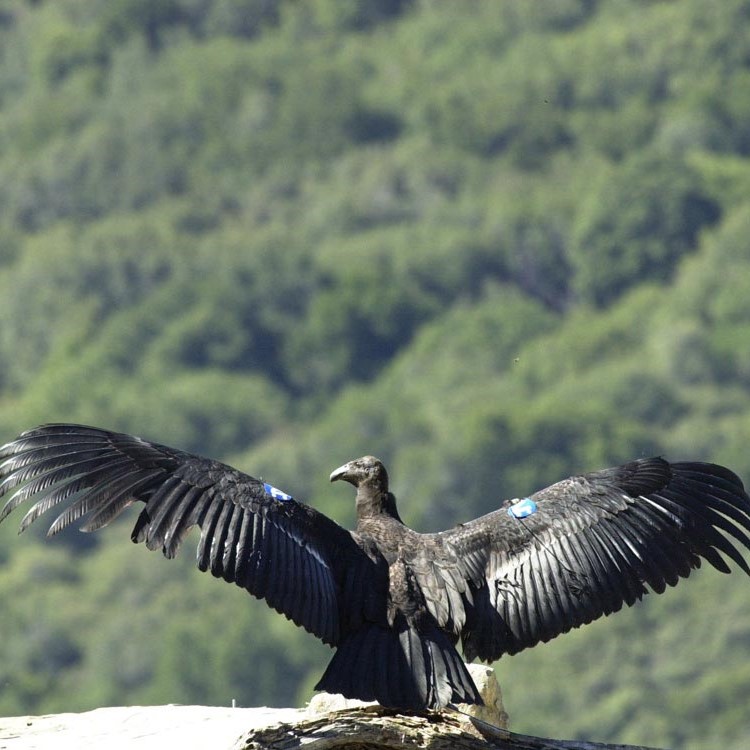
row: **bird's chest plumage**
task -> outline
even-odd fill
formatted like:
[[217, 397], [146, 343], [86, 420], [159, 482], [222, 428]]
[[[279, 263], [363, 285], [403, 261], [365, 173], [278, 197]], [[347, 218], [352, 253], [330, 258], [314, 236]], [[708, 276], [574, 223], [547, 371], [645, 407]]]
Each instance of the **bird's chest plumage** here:
[[384, 515], [380, 515], [375, 517], [362, 519], [358, 522], [357, 533], [365, 540], [371, 543], [390, 566], [399, 557], [400, 551], [406, 548], [415, 532], [396, 520]]
[[397, 614], [401, 613], [411, 622], [418, 620], [425, 610], [424, 601], [417, 579], [409, 564], [407, 551], [414, 547], [415, 532], [396, 520], [385, 516], [360, 520], [357, 530], [362, 539], [370, 543], [377, 551], [380, 559], [387, 568], [388, 589], [387, 604], [387, 620], [392, 624]]

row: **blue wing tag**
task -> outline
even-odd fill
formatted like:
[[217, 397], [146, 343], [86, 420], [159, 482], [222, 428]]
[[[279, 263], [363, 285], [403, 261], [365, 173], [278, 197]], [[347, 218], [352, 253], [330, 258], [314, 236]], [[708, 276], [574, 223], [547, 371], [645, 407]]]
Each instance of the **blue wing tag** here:
[[534, 501], [527, 497], [515, 503], [508, 508], [508, 514], [519, 519], [525, 518], [531, 515], [537, 511], [537, 505]]
[[266, 493], [274, 499], [282, 502], [289, 501], [293, 500], [293, 496], [289, 495], [267, 483], [262, 484]]

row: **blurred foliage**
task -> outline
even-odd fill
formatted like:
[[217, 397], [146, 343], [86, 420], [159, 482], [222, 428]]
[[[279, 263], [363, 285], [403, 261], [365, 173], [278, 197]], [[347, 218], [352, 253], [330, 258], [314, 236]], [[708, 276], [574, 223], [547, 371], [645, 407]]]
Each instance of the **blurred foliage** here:
[[[424, 530], [444, 528], [568, 475], [652, 453], [720, 461], [750, 479], [750, 8], [746, 0], [647, 2], [643, 0], [549, 0], [544, 3], [418, 0], [5, 0], [0, 14], [0, 432], [7, 438], [41, 421], [74, 420], [116, 428], [234, 462], [349, 524], [353, 519], [351, 490], [327, 485], [328, 471], [358, 454], [375, 453], [387, 461], [404, 518]], [[43, 527], [17, 540], [12, 521], [0, 527], [0, 595], [4, 638], [0, 658], [0, 714], [75, 710], [116, 703], [297, 704], [307, 698], [331, 651], [262, 605], [194, 570], [188, 549], [175, 562], [131, 548], [126, 522], [92, 536], [65, 532], [60, 543], [38, 544]], [[747, 581], [707, 571], [670, 593], [498, 665], [514, 728], [534, 734], [685, 748], [747, 748], [750, 689]]]

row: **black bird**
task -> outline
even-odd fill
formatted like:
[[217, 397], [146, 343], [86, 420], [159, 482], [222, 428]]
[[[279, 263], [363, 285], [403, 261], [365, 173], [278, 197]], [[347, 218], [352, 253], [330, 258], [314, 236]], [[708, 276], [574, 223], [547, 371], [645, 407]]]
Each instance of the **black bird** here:
[[21, 523], [22, 531], [44, 511], [70, 501], [48, 530], [51, 536], [85, 516], [84, 531], [104, 527], [135, 501], [143, 503], [131, 539], [172, 558], [191, 527], [200, 526], [197, 567], [242, 587], [337, 650], [316, 688], [405, 710], [438, 709], [451, 702], [482, 703], [455, 645], [460, 638], [466, 658], [490, 661], [535, 645], [636, 601], [650, 589], [660, 593], [699, 566], [702, 558], [723, 572], [730, 572], [722, 554], [750, 575], [750, 569], [733, 542], [750, 547], [750, 501], [739, 478], [726, 468], [708, 463], [669, 463], [661, 458], [639, 459], [618, 467], [563, 480], [526, 498], [505, 501], [498, 510], [444, 532], [421, 534], [402, 524], [383, 464], [371, 455], [347, 463], [331, 473], [330, 481], [345, 480], [356, 486], [357, 528], [350, 532], [309, 506], [225, 464], [124, 434], [71, 424], [51, 424], [28, 431], [0, 449], [0, 496], [11, 493], [0, 515], [0, 521], [27, 499], [34, 502]]

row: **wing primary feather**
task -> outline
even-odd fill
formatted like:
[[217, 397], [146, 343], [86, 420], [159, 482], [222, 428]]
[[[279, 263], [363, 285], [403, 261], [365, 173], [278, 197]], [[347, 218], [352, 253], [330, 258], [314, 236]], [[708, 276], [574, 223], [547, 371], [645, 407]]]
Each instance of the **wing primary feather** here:
[[200, 503], [206, 488], [191, 486], [183, 496], [171, 516], [169, 527], [164, 534], [163, 552], [166, 557], [171, 558], [175, 556], [180, 545], [191, 528], [197, 524], [200, 511]]
[[268, 530], [269, 523], [265, 515], [261, 515], [260, 522], [257, 526], [259, 531], [258, 544], [254, 549], [255, 558], [254, 583], [254, 588], [253, 592], [256, 596], [265, 597], [267, 589], [269, 544], [268, 539], [269, 535]]
[[232, 582], [235, 580], [238, 528], [241, 528], [242, 520], [247, 511], [244, 511], [239, 505], [234, 505], [232, 515], [227, 527], [226, 536], [224, 542], [222, 560], [223, 577], [225, 581]]
[[301, 593], [299, 589], [298, 552], [300, 548], [293, 537], [287, 535], [287, 553], [285, 561], [285, 579], [284, 596], [282, 600], [282, 611], [298, 613], [300, 606]]
[[0, 476], [5, 477], [0, 484], [0, 495], [5, 494], [15, 487], [33, 477], [48, 473], [60, 468], [74, 467], [84, 462], [93, 461], [100, 462], [109, 455], [115, 458], [120, 457], [107, 446], [98, 446], [84, 450], [72, 450], [61, 453], [57, 452], [51, 455], [37, 449], [13, 455], [0, 464]]
[[738, 495], [725, 488], [709, 483], [705, 483], [687, 478], [678, 477], [670, 487], [676, 490], [681, 490], [686, 494], [690, 494], [701, 499], [705, 505], [713, 510], [731, 518], [750, 532], [750, 504], [746, 501], [744, 496]]
[[286, 523], [276, 526], [276, 534], [277, 540], [274, 558], [274, 570], [273, 574], [276, 592], [276, 597], [279, 607], [283, 608], [286, 599], [291, 589], [289, 582], [293, 572], [290, 567], [293, 559], [292, 547], [295, 543], [288, 531]]
[[171, 476], [157, 487], [147, 501], [147, 506], [152, 517], [150, 533], [153, 537], [163, 539], [174, 518], [174, 514], [180, 506], [184, 497], [195, 486], [183, 481], [179, 476]]
[[223, 504], [220, 499], [215, 493], [207, 491], [204, 495], [205, 503], [199, 516], [199, 525], [201, 528], [201, 533], [196, 555], [197, 559], [197, 564], [200, 570], [206, 572], [209, 568], [211, 547], [213, 540], [215, 525]]
[[[139, 493], [148, 487], [152, 482], [163, 474], [163, 470], [157, 468], [133, 478], [133, 482], [119, 483], [113, 490], [106, 499], [97, 504], [86, 523], [81, 526], [82, 531], [91, 532], [103, 527], [119, 516], [122, 511], [138, 499]], [[53, 525], [49, 533], [56, 533]]]
[[[251, 548], [250, 553], [247, 558], [247, 567], [246, 582], [245, 586], [249, 591], [256, 592], [260, 590], [257, 584], [257, 573], [260, 559], [263, 534], [264, 517], [261, 513], [255, 516], [254, 521]], [[257, 596], [263, 596], [259, 592]]]
[[147, 502], [147, 509], [150, 520], [146, 533], [145, 543], [149, 550], [157, 550], [164, 547], [164, 536], [172, 514], [176, 506], [190, 487], [177, 476], [170, 476], [157, 487]]
[[294, 538], [286, 534], [287, 541], [286, 546], [286, 558], [284, 562], [285, 588], [285, 594], [282, 604], [282, 611], [298, 611], [300, 601], [299, 584], [298, 556], [300, 547]]
[[[722, 516], [709, 509], [697, 509], [690, 517], [690, 540], [700, 553], [705, 556], [706, 544], [714, 547], [725, 554], [747, 573], [750, 574], [750, 570], [742, 556], [730, 541], [718, 529], [723, 530], [750, 548], [750, 539], [739, 529]], [[669, 490], [662, 490], [656, 497], [665, 504], [677, 505], [677, 501]]]
[[278, 610], [280, 600], [279, 594], [283, 587], [281, 578], [283, 567], [283, 558], [285, 543], [285, 533], [267, 518], [266, 532], [268, 539], [267, 545], [268, 552], [266, 574], [266, 599]]
[[675, 476], [689, 479], [703, 485], [707, 484], [722, 488], [729, 492], [750, 510], [750, 501], [747, 496], [743, 483], [735, 473], [725, 467], [719, 465], [694, 462], [678, 462], [672, 465], [673, 472]]
[[[154, 469], [148, 472], [134, 476], [131, 474], [117, 475], [86, 497], [90, 498], [90, 515], [87, 521], [81, 525], [81, 531], [90, 532], [107, 525], [137, 498], [139, 491], [147, 487], [155, 479], [163, 474], [162, 469]], [[67, 526], [79, 517], [77, 506], [72, 504], [67, 510], [60, 514], [49, 529], [48, 535], [53, 535]]]
[[[98, 447], [108, 450], [112, 450], [112, 445], [100, 436], [93, 437], [88, 435], [79, 436], [71, 433], [58, 435], [40, 436], [25, 438], [21, 437], [4, 445], [0, 450], [0, 459], [5, 459], [9, 457], [20, 459], [24, 461], [28, 458], [33, 459], [36, 455], [51, 451], [57, 453], [61, 451], [65, 452], [67, 448], [73, 449], [77, 447], [91, 448]], [[0, 465], [0, 470], [9, 463], [4, 461]], [[67, 452], [76, 452], [75, 449]]]
[[[750, 547], [750, 539], [737, 525], [732, 523], [723, 515], [706, 506], [702, 506], [695, 501], [691, 501], [690, 506], [692, 525], [700, 528], [701, 537], [710, 540], [710, 544], [726, 554], [746, 572], [750, 573], [743, 558], [731, 543], [719, 530], [723, 531], [733, 537], [746, 547]], [[685, 496], [679, 492], [679, 487], [665, 489], [654, 495], [664, 504], [669, 504], [673, 509], [681, 506]]]
[[238, 586], [245, 586], [248, 566], [248, 557], [252, 549], [247, 547], [252, 538], [253, 528], [255, 522], [256, 514], [246, 508], [242, 514], [242, 522], [236, 543], [235, 564], [235, 581]]
[[314, 587], [313, 575], [310, 570], [315, 566], [315, 560], [308, 554], [307, 547], [299, 547], [296, 571], [297, 579], [298, 601], [297, 605], [301, 617], [310, 622], [316, 622], [312, 616], [313, 611], [312, 606], [314, 599], [318, 598], [316, 592], [318, 589]]
[[128, 467], [129, 463], [126, 459], [121, 458], [104, 464], [98, 462], [90, 473], [82, 474], [89, 462], [83, 462], [73, 466], [59, 467], [46, 472], [40, 475], [32, 475], [29, 481], [18, 489], [7, 501], [0, 514], [1, 523], [13, 510], [30, 497], [48, 491], [32, 507], [39, 507], [27, 524], [34, 520], [42, 513], [73, 494], [95, 483], [100, 477], [111, 472], [115, 469]]
[[316, 623], [316, 627], [321, 630], [326, 630], [325, 612], [326, 608], [323, 598], [319, 593], [322, 589], [321, 580], [321, 573], [318, 567], [317, 562], [314, 558], [308, 558], [309, 565], [308, 570], [309, 580], [306, 579], [306, 586], [310, 610], [310, 621]]
[[[69, 477], [64, 483], [53, 486], [57, 481], [56, 477], [44, 482], [45, 486], [40, 485], [35, 487], [30, 494], [35, 494], [46, 491], [34, 504], [22, 519], [20, 525], [20, 531], [23, 531], [41, 515], [70, 497], [91, 486], [91, 474], [80, 477]], [[97, 472], [97, 476], [110, 474], [114, 467], [109, 465]], [[126, 476], [130, 472], [120, 463], [118, 467], [123, 469], [119, 476]], [[35, 482], [31, 482], [19, 491], [22, 493]], [[75, 516], [78, 518], [92, 508], [88, 508]], [[82, 499], [85, 503], [86, 495]]]
[[223, 498], [220, 499], [221, 507], [211, 535], [210, 546], [209, 567], [211, 574], [217, 577], [222, 577], [222, 570], [221, 563], [223, 556], [224, 545], [230, 518], [234, 508], [234, 504]]

